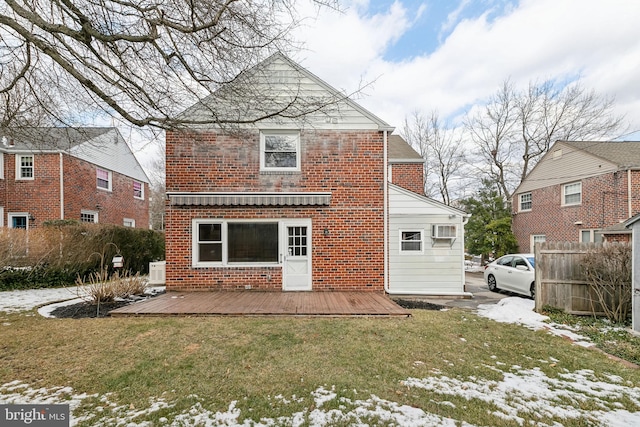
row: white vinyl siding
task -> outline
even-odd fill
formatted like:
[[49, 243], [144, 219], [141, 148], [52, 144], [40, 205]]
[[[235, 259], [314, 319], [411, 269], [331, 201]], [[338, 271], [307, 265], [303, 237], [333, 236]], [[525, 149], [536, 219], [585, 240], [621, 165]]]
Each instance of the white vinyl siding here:
[[[461, 214], [443, 205], [394, 186], [390, 186], [389, 197], [389, 290], [391, 294], [441, 295], [464, 294], [464, 250]], [[422, 235], [424, 241], [422, 252], [413, 256], [400, 251], [402, 231], [415, 231], [426, 230]], [[443, 227], [450, 232], [455, 229], [456, 239], [435, 240], [431, 237], [432, 225]]]
[[568, 206], [573, 205], [578, 205], [582, 203], [582, 182], [573, 182], [575, 183], [563, 184], [563, 196], [562, 205]]

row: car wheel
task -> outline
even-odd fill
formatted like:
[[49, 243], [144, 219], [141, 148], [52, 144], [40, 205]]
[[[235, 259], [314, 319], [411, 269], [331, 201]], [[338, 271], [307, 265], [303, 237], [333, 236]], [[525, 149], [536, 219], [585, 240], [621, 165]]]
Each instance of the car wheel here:
[[532, 282], [530, 287], [530, 291], [531, 299], [535, 299], [535, 282]]
[[495, 292], [499, 291], [498, 290], [497, 283], [495, 278], [493, 275], [489, 275], [487, 278], [488, 287], [490, 291]]

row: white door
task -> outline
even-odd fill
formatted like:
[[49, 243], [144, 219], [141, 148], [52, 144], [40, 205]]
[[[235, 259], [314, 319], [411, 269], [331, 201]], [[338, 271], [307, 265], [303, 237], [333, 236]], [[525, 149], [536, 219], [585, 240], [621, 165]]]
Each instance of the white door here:
[[311, 280], [311, 230], [310, 221], [302, 222], [301, 221], [291, 222], [288, 221], [284, 223], [283, 231], [284, 235], [282, 240], [284, 244], [283, 269], [283, 290], [288, 291], [308, 291], [312, 289]]

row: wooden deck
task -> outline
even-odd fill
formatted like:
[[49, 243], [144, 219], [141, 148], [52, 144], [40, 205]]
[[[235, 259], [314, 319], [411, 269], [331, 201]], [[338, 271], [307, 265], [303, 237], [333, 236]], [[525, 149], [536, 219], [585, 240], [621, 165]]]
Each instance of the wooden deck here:
[[137, 316], [322, 316], [331, 317], [354, 316], [398, 316], [411, 317], [410, 312], [401, 307], [383, 294], [364, 292], [207, 292], [200, 291], [196, 292], [169, 292], [150, 299], [111, 311], [110, 315], [114, 317]]

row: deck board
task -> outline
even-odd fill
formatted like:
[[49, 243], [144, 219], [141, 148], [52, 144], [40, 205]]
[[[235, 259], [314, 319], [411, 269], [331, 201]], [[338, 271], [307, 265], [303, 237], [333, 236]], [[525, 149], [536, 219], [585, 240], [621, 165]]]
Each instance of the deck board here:
[[224, 316], [399, 316], [410, 317], [411, 313], [398, 305], [385, 295], [371, 292], [257, 292], [253, 291], [223, 292], [215, 291], [201, 292], [168, 292], [159, 296], [111, 311], [110, 315], [114, 317], [137, 316], [213, 315]]

